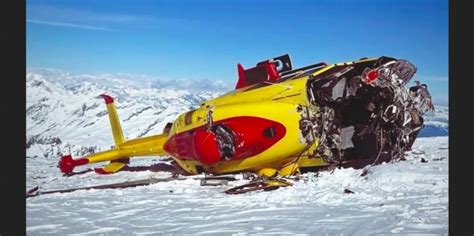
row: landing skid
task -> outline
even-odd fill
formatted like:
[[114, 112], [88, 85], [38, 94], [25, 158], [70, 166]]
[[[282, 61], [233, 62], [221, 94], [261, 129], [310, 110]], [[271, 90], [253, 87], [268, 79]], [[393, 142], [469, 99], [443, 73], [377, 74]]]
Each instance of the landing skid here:
[[256, 191], [262, 190], [264, 191], [268, 191], [275, 190], [281, 187], [291, 186], [292, 184], [289, 182], [285, 180], [281, 179], [270, 179], [266, 180], [256, 180], [251, 182], [247, 184], [241, 185], [224, 191], [224, 193], [231, 194], [239, 194]]
[[32, 197], [43, 195], [57, 193], [65, 193], [72, 192], [80, 190], [101, 189], [116, 189], [133, 187], [150, 185], [161, 182], [167, 182], [177, 180], [183, 180], [186, 178], [181, 178], [174, 176], [167, 178], [153, 178], [137, 180], [133, 181], [129, 181], [118, 183], [99, 185], [83, 187], [66, 189], [56, 190], [43, 191], [39, 191], [39, 186], [37, 186], [28, 191], [25, 198]]
[[[26, 198], [55, 193], [67, 193], [80, 190], [101, 189], [116, 189], [150, 185], [161, 182], [168, 182], [178, 180], [185, 180], [185, 177], [179, 177], [179, 174], [175, 174], [171, 177], [167, 178], [151, 178], [117, 183], [91, 186], [75, 188], [55, 190], [41, 191], [39, 185], [29, 190], [26, 194]], [[291, 183], [283, 179], [265, 179], [259, 178], [247, 184], [242, 185], [223, 191], [227, 194], [238, 194], [261, 190], [268, 191], [277, 189], [281, 187], [291, 186]], [[203, 186], [218, 186], [227, 185], [229, 181], [233, 181], [238, 180], [233, 176], [209, 176], [202, 178], [193, 178], [196, 179], [201, 180], [200, 185]]]
[[[175, 165], [163, 163], [158, 163], [150, 166], [127, 166], [123, 167], [120, 171], [137, 172], [141, 171], [162, 172], [167, 172], [185, 175], [187, 175], [187, 173], [181, 169], [176, 167]], [[86, 173], [96, 171], [92, 168], [90, 169], [86, 169], [86, 170], [68, 173], [64, 173], [64, 176], [71, 176], [84, 174]]]
[[200, 186], [218, 186], [227, 185], [229, 181], [233, 181], [238, 180], [234, 177], [236, 176], [207, 176], [203, 178], [202, 178], [200, 182]]

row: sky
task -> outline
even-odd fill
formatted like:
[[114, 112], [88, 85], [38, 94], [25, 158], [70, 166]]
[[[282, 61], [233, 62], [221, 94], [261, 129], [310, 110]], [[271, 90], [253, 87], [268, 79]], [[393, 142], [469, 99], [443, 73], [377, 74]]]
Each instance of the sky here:
[[27, 68], [52, 68], [80, 74], [118, 73], [144, 75], [159, 79], [207, 79], [233, 82], [237, 80], [236, 64], [241, 63], [246, 68], [254, 66], [257, 62], [287, 53], [291, 56], [294, 68], [320, 62], [333, 63], [357, 60], [362, 57], [388, 56], [408, 60], [417, 66], [418, 72], [413, 80], [420, 80], [428, 85], [436, 103], [446, 105], [448, 101], [448, 0], [341, 0], [325, 1], [295, 0], [291, 1], [209, 0], [194, 1], [186, 0], [127, 0], [27, 0], [26, 39], [27, 45]]

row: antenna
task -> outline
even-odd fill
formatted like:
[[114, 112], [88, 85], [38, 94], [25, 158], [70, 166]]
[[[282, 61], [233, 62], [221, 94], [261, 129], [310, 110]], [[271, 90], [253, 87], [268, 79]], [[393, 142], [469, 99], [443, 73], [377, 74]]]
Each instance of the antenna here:
[[208, 130], [212, 130], [213, 125], [213, 121], [212, 112], [213, 114], [212, 108], [210, 108], [207, 115], [208, 123]]

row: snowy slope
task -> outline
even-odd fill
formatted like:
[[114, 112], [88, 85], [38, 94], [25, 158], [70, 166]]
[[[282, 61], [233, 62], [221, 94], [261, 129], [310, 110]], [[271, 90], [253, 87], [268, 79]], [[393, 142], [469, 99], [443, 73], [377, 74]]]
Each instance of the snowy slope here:
[[[397, 233], [408, 234], [425, 234], [448, 235], [448, 137], [434, 137], [432, 138], [419, 138], [415, 144], [416, 149], [408, 156], [407, 161], [374, 166], [366, 177], [360, 177], [361, 170], [347, 169], [337, 169], [332, 173], [328, 172], [318, 175], [306, 174], [307, 180], [298, 182], [292, 187], [283, 188], [269, 192], [255, 192], [242, 195], [226, 195], [223, 191], [233, 186], [245, 183], [244, 179], [220, 187], [200, 186], [194, 175], [188, 179], [159, 183], [149, 186], [112, 190], [83, 190], [71, 193], [60, 193], [35, 197], [27, 199], [27, 233], [32, 235], [41, 234], [148, 235], [199, 235], [264, 234], [341, 235], [364, 235]], [[40, 185], [44, 189], [50, 189], [118, 182], [153, 177], [168, 177], [167, 173], [141, 172], [122, 172], [113, 175], [99, 176], [93, 173], [89, 173], [79, 176], [61, 177], [55, 166], [56, 158], [28, 159], [28, 186]], [[140, 159], [136, 165], [147, 163], [157, 163], [158, 160]], [[343, 194], [344, 189], [351, 189], [355, 194]], [[428, 162], [421, 162], [422, 158]]]
[[[221, 192], [226, 189], [247, 182], [242, 179], [220, 187], [200, 186], [196, 176], [183, 180], [121, 190], [84, 190], [72, 193], [45, 195], [27, 199], [27, 233], [31, 235], [44, 234], [142, 235], [149, 234], [183, 235], [205, 234], [218, 235], [241, 234], [302, 234], [315, 235], [340, 233], [353, 235], [403, 233], [421, 233], [447, 234], [448, 214], [448, 107], [436, 107], [437, 111], [425, 117], [426, 128], [420, 133], [425, 136], [445, 136], [439, 137], [419, 138], [406, 161], [373, 167], [366, 178], [360, 177], [361, 171], [352, 169], [336, 170], [332, 173], [306, 174], [306, 181], [295, 182], [295, 186], [274, 191], [233, 196]], [[201, 81], [197, 87], [181, 81], [159, 81], [143, 76], [117, 75], [75, 75], [55, 70], [30, 70], [27, 76], [27, 188], [39, 185], [44, 190], [110, 183], [154, 177], [169, 177], [168, 173], [149, 172], [123, 172], [112, 175], [102, 176], [91, 173], [69, 177], [62, 176], [56, 166], [59, 154], [72, 152], [74, 157], [109, 148], [113, 142], [104, 103], [96, 96], [105, 92], [115, 97], [125, 136], [131, 138], [160, 133], [165, 125], [181, 113], [195, 107], [202, 101], [217, 96], [232, 87], [222, 82]], [[132, 159], [132, 166], [148, 165], [165, 162], [156, 158]], [[356, 194], [343, 194], [345, 188], [352, 190]]]

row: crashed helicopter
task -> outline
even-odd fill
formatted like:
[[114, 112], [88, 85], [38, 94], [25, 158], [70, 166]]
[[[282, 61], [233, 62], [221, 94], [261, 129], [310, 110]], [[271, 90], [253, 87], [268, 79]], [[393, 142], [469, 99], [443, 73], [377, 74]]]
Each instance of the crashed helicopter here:
[[252, 172], [261, 177], [246, 185], [228, 190], [227, 193], [238, 193], [253, 189], [269, 189], [291, 185], [285, 178], [304, 172], [334, 166], [360, 168], [385, 162], [403, 159], [404, 152], [410, 149], [419, 132], [423, 127], [423, 114], [434, 109], [427, 85], [417, 81], [412, 87], [406, 87], [418, 69], [407, 60], [388, 57], [364, 58], [355, 61], [333, 64], [319, 63], [294, 69], [290, 58], [287, 54], [260, 62], [251, 68], [245, 70], [241, 64], [237, 65], [238, 79], [235, 89], [221, 96], [201, 103], [198, 108], [179, 115], [175, 121], [167, 124], [162, 134], [125, 140], [113, 98], [105, 94], [100, 95], [105, 101], [115, 144], [112, 149], [73, 159], [71, 155], [61, 156], [58, 165], [62, 173], [72, 174], [75, 167], [93, 163], [110, 161], [105, 167], [94, 169], [98, 174], [110, 174], [127, 168], [130, 158], [141, 156], [170, 156], [181, 171], [188, 174], [208, 173], [215, 176], [232, 173]]

